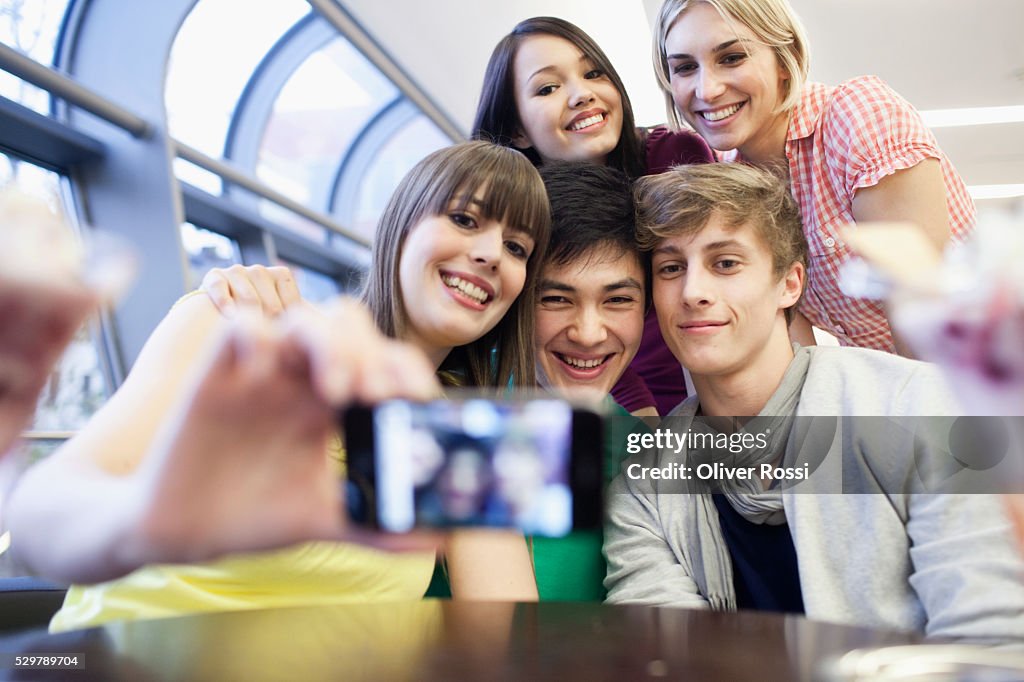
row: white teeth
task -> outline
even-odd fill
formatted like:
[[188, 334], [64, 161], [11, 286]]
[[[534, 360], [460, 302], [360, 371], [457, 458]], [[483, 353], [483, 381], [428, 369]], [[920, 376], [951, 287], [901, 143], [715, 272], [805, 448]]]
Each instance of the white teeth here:
[[464, 294], [482, 304], [486, 302], [488, 298], [488, 293], [481, 288], [456, 276], [449, 276], [445, 275], [441, 277], [445, 284], [451, 288], [457, 289]]
[[741, 107], [742, 103], [738, 104], [726, 108], [714, 111], [704, 111], [700, 113], [704, 119], [712, 122], [721, 120], [730, 116], [738, 111]]
[[574, 123], [570, 126], [570, 130], [577, 131], [598, 123], [602, 121], [605, 116], [602, 114], [596, 114], [596, 115], [583, 119]]
[[596, 367], [604, 363], [606, 358], [586, 360], [565, 355], [561, 355], [562, 360], [567, 364], [576, 368], [584, 369], [588, 369]]

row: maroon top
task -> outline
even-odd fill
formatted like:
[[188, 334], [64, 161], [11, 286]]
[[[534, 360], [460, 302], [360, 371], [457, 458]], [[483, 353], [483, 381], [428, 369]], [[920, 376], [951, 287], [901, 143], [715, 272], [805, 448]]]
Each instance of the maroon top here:
[[[646, 316], [642, 341], [636, 357], [612, 390], [612, 395], [616, 402], [630, 412], [655, 404], [660, 415], [665, 415], [686, 398], [685, 382], [680, 365], [666, 345], [661, 334], [653, 305]], [[663, 125], [641, 132], [646, 135], [645, 146], [645, 175], [653, 175], [661, 173], [676, 165], [712, 162], [713, 158], [711, 150], [700, 136], [688, 131], [673, 132]]]
[[698, 163], [708, 163], [715, 160], [710, 148], [700, 136], [690, 131], [673, 132], [663, 125], [648, 129], [645, 144], [645, 175], [654, 175], [659, 174], [674, 166]]

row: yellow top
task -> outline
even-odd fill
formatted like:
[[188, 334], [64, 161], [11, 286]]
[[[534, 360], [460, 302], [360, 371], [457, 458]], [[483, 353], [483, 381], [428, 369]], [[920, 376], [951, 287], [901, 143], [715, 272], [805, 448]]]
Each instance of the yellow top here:
[[432, 648], [444, 635], [446, 618], [442, 603], [433, 599], [383, 605], [357, 605], [295, 608], [231, 613], [196, 619], [171, 619], [112, 622], [103, 627], [117, 653], [122, 669], [135, 670], [135, 678], [151, 680], [297, 680], [313, 682], [343, 679], [347, 682], [390, 680], [420, 680], [425, 657], [431, 656]]
[[156, 565], [144, 567], [120, 579], [89, 586], [71, 586], [63, 606], [51, 621], [50, 630], [56, 632], [95, 626], [112, 620], [167, 617], [191, 613], [291, 606], [327, 605], [408, 600], [418, 600], [423, 596], [435, 566], [435, 553], [393, 554], [351, 544], [314, 542], [272, 552], [231, 556], [211, 563], [196, 565]]
[[[311, 542], [269, 552], [231, 555], [213, 562], [194, 565], [150, 565], [113, 581], [86, 586], [71, 586], [63, 605], [50, 623], [51, 633], [96, 626], [114, 620], [170, 617], [190, 613], [295, 606], [327, 605], [414, 600], [422, 599], [435, 567], [435, 552], [391, 553], [353, 544], [329, 542]], [[334, 447], [340, 469], [342, 455], [339, 441]]]

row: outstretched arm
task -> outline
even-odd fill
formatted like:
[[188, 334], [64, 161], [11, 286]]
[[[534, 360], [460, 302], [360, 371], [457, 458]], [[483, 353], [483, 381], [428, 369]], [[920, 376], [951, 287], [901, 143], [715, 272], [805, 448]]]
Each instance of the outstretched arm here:
[[322, 314], [302, 307], [277, 320], [242, 315], [225, 324], [205, 297], [194, 297], [177, 306], [154, 333], [125, 384], [76, 438], [27, 475], [13, 494], [8, 510], [14, 548], [20, 558], [42, 575], [72, 583], [110, 579], [146, 563], [205, 560], [226, 552], [264, 549], [312, 539], [354, 539], [422, 548], [423, 540], [357, 536], [344, 522], [339, 481], [325, 454], [334, 430], [335, 408], [357, 399], [370, 402], [392, 396], [429, 397], [437, 388], [429, 363], [413, 349], [381, 337], [361, 305], [348, 300]]
[[[446, 541], [446, 563], [453, 597], [457, 599], [497, 601], [537, 601], [538, 593], [531, 560], [525, 538], [517, 531], [490, 529], [469, 529], [453, 531]], [[221, 313], [231, 317], [241, 310], [259, 310], [268, 315], [275, 316], [296, 306], [301, 300], [289, 269], [280, 267], [237, 266], [211, 270], [204, 279], [201, 288]]]
[[946, 203], [946, 190], [939, 161], [933, 158], [923, 160], [913, 167], [898, 171], [883, 178], [875, 185], [856, 190], [852, 204], [852, 213], [857, 223], [878, 222], [911, 222], [922, 228], [929, 241], [941, 251], [950, 239], [950, 223]]

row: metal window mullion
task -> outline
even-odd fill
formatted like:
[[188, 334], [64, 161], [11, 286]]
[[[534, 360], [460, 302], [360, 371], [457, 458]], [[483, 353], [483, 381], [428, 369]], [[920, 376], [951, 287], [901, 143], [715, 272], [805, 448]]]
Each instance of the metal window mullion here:
[[358, 193], [372, 163], [379, 157], [380, 151], [389, 140], [420, 113], [405, 97], [400, 95], [380, 109], [360, 131], [339, 164], [334, 176], [329, 195], [327, 208], [330, 214], [338, 217], [344, 222], [352, 222], [354, 218], [353, 212], [357, 204]]
[[152, 128], [147, 121], [53, 69], [34, 60], [0, 42], [0, 68], [75, 105], [128, 132], [138, 138], [148, 137], [152, 132]]
[[[349, 255], [327, 248], [321, 243], [291, 231], [265, 218], [251, 208], [239, 205], [228, 197], [212, 195], [194, 186], [184, 184], [182, 188], [187, 219], [197, 225], [223, 234], [236, 241], [245, 252], [242, 258], [247, 262], [273, 262], [278, 255], [333, 277], [354, 270], [365, 269], [367, 252], [363, 247]], [[266, 252], [261, 256], [260, 249]]]
[[309, 208], [257, 180], [230, 164], [213, 158], [179, 141], [173, 142], [180, 157], [202, 168], [218, 175], [222, 178], [281, 206], [352, 241], [365, 246], [369, 246], [365, 239], [320, 213]]
[[64, 173], [76, 165], [101, 159], [105, 153], [105, 147], [100, 141], [0, 95], [0, 146], [6, 151], [39, 165]]
[[433, 101], [350, 15], [334, 0], [307, 0], [314, 9], [343, 35], [410, 100], [447, 135], [453, 140], [461, 140], [466, 138], [466, 134]]

